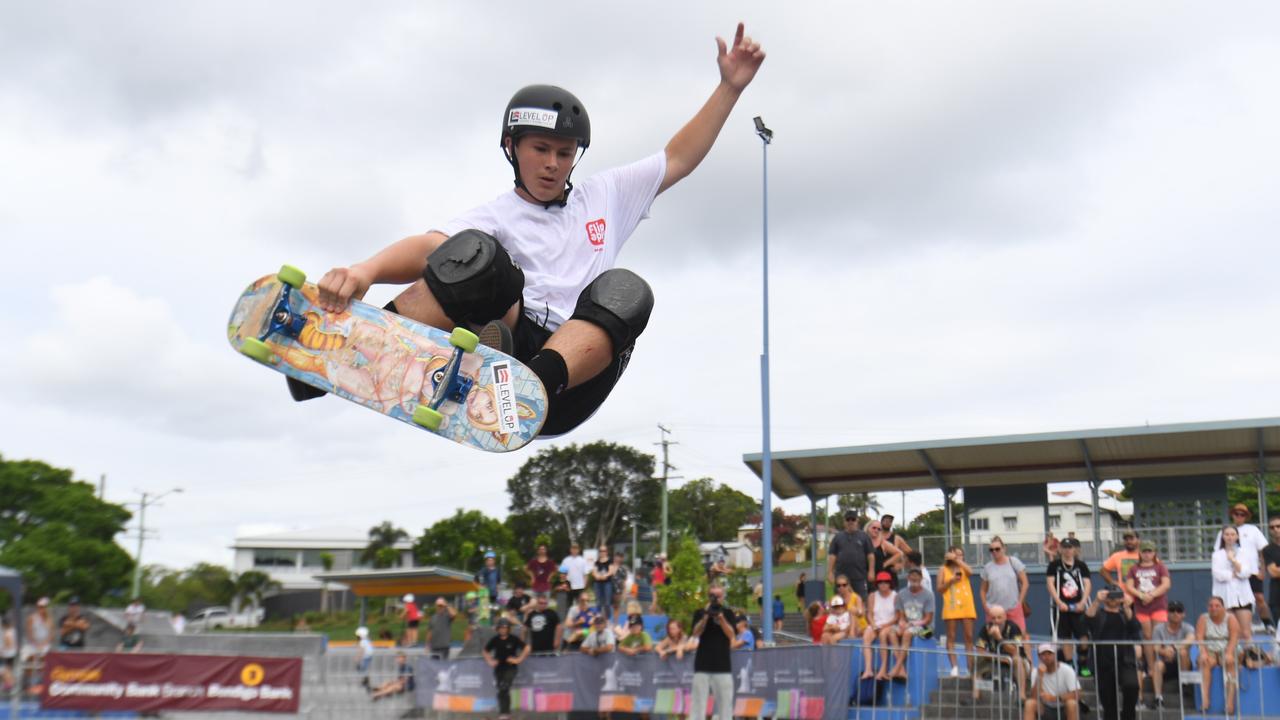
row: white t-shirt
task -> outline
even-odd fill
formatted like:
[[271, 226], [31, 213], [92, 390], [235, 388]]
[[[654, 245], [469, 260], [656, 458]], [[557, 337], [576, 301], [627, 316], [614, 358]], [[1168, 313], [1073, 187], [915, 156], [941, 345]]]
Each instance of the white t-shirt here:
[[614, 267], [619, 252], [649, 210], [666, 172], [665, 150], [636, 162], [596, 174], [575, 185], [564, 208], [553, 205], [549, 208], [523, 200], [514, 189], [449, 221], [437, 230], [448, 237], [464, 229], [476, 229], [494, 236], [522, 268], [525, 278], [524, 298], [525, 314], [553, 332], [571, 316], [581, 291], [601, 273]]
[[842, 613], [829, 613], [825, 623], [825, 627], [835, 627], [842, 633], [847, 633], [851, 623], [852, 614], [846, 611]]
[[[1070, 667], [1059, 662], [1054, 672], [1045, 674], [1041, 690], [1051, 695], [1058, 696], [1080, 689], [1075, 671]], [[1032, 671], [1030, 687], [1034, 689], [1039, 673], [1038, 667]]]
[[896, 617], [896, 605], [897, 591], [890, 591], [889, 596], [884, 596], [878, 591], [869, 596], [869, 603], [871, 597], [874, 596], [874, 602], [872, 622], [875, 626], [882, 626], [887, 624]]
[[571, 589], [580, 590], [586, 587], [586, 577], [590, 564], [583, 555], [572, 556], [566, 556], [561, 565], [565, 568], [565, 574], [568, 578]]

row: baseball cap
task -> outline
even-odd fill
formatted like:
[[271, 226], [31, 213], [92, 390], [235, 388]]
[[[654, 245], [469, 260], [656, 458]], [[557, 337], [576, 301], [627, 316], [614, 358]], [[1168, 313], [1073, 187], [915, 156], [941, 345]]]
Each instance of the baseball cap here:
[[844, 520], [848, 521], [851, 520], [858, 520], [858, 512], [851, 510], [845, 512], [844, 516]]
[[843, 606], [846, 604], [842, 596], [837, 595], [832, 598], [830, 605], [833, 607], [839, 606]]
[[73, 595], [69, 598], [68, 603], [70, 605], [76, 605], [80, 604], [80, 600], [78, 596]]
[[1154, 542], [1150, 540], [1144, 540], [1139, 544], [1140, 551], [1155, 551], [1156, 547]]
[[41, 597], [36, 603], [38, 607], [47, 607], [50, 601], [48, 597]]
[[355, 629], [355, 634], [357, 637], [364, 638], [368, 636], [369, 632], [368, 627], [361, 626]]
[[411, 593], [404, 595], [402, 600], [406, 603], [411, 603], [415, 601], [415, 596]]
[[1185, 612], [1184, 605], [1179, 601], [1175, 600], [1171, 601], [1167, 604], [1167, 612]]
[[488, 559], [489, 558], [496, 558], [496, 554], [492, 551], [488, 551], [484, 554], [484, 558]]
[[1037, 648], [1037, 654], [1047, 652], [1052, 653], [1056, 653], [1056, 648], [1054, 644], [1048, 643], [1040, 643]]
[[638, 614], [631, 614], [628, 619], [628, 625], [643, 625], [643, 619], [642, 615]]
[[1125, 529], [1122, 534], [1122, 538], [1128, 538], [1132, 537], [1137, 538], [1138, 534], [1135, 530], [1131, 529]]
[[884, 582], [888, 582], [892, 583], [892, 577], [887, 571], [882, 571], [877, 574], [875, 579], [876, 583]]
[[495, 627], [499, 628], [504, 627], [510, 628], [512, 625], [511, 621], [507, 617], [502, 617], [497, 620]]
[[1081, 545], [1079, 539], [1071, 537], [1067, 537], [1060, 541], [1060, 546], [1062, 547], [1079, 548]]

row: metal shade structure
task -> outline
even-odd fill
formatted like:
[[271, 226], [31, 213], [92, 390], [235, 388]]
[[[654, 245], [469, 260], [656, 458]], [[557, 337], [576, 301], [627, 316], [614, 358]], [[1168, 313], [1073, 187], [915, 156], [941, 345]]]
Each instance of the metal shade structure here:
[[[1209, 474], [1245, 475], [1265, 472], [1280, 465], [1280, 418], [1253, 419], [941, 440], [779, 452], [772, 452], [773, 491], [784, 499], [802, 496], [814, 498], [846, 493], [1003, 486], [1112, 479], [1134, 479]], [[763, 473], [761, 453], [743, 455], [744, 463], [758, 475]]]
[[479, 589], [483, 586], [476, 582], [470, 573], [444, 567], [426, 566], [425, 567], [320, 573], [313, 576], [318, 580], [347, 586], [354, 595], [360, 598], [398, 596], [408, 593], [425, 596], [436, 595], [456, 595]]

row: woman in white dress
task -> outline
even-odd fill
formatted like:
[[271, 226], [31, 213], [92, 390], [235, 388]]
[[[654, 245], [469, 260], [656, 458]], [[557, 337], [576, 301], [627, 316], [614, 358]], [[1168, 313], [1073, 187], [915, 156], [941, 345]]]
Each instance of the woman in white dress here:
[[1256, 554], [1241, 550], [1238, 532], [1234, 526], [1228, 526], [1223, 529], [1220, 542], [1212, 557], [1212, 595], [1223, 599], [1225, 606], [1237, 619], [1244, 641], [1249, 642], [1251, 635], [1254, 596], [1248, 579], [1258, 571], [1258, 559]]

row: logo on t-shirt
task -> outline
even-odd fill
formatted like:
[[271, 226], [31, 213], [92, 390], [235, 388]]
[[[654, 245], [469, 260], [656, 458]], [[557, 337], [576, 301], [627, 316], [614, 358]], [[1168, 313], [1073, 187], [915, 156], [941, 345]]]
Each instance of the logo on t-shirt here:
[[605, 242], [606, 223], [604, 219], [600, 218], [586, 224], [587, 236], [590, 243], [597, 252], [603, 249]]

